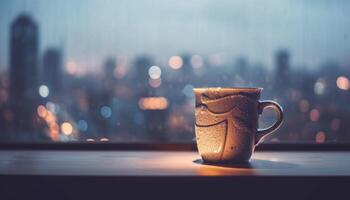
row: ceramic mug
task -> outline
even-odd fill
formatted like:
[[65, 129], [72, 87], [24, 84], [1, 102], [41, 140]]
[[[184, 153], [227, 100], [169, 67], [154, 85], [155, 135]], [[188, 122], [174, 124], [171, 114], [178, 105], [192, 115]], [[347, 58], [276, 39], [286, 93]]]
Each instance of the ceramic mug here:
[[[230, 163], [245, 162], [249, 161], [255, 147], [262, 138], [276, 130], [281, 124], [283, 120], [283, 111], [280, 105], [272, 101], [259, 101], [262, 88], [194, 88], [195, 98], [195, 131], [198, 150], [204, 162]], [[277, 121], [271, 126], [265, 129], [258, 129], [258, 117], [263, 111], [267, 107], [273, 108], [277, 114]]]

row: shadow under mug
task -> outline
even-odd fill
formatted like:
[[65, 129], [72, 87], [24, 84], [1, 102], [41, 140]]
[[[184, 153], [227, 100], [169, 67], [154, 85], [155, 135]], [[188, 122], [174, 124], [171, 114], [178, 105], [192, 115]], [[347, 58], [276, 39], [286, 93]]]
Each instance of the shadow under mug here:
[[[259, 101], [262, 88], [194, 88], [195, 98], [195, 127], [196, 139], [198, 150], [204, 162], [227, 163], [248, 162], [255, 147], [262, 138], [276, 130], [281, 124], [283, 120], [283, 112], [281, 106], [275, 102], [271, 101]], [[264, 109], [269, 107], [273, 108], [277, 114], [277, 121], [271, 126], [265, 129], [258, 129], [258, 118]]]

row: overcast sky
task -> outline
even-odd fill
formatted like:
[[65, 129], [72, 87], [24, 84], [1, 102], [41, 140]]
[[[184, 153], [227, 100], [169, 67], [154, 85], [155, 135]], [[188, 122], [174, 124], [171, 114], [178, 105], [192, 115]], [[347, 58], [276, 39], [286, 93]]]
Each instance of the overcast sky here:
[[166, 57], [184, 52], [206, 55], [220, 53], [228, 59], [233, 59], [238, 56], [245, 56], [251, 63], [261, 63], [271, 67], [274, 52], [281, 47], [289, 49], [291, 53], [294, 67], [304, 65], [311, 67], [316, 67], [324, 61], [331, 59], [350, 65], [350, 1], [344, 0], [199, 0], [61, 0], [57, 1], [39, 0], [0, 0], [0, 70], [8, 67], [9, 24], [20, 13], [24, 11], [31, 14], [40, 26], [40, 52], [42, 53], [47, 47], [64, 45], [65, 56], [67, 60], [74, 60], [82, 66], [92, 69], [99, 67], [106, 57], [120, 54], [133, 56], [139, 54], [146, 53], [158, 58]]

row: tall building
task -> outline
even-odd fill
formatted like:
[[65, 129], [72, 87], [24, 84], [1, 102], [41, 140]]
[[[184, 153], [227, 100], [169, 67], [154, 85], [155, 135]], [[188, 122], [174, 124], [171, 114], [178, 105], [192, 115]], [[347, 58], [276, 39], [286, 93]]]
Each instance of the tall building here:
[[50, 48], [45, 51], [45, 52], [43, 56], [42, 70], [42, 76], [44, 84], [48, 86], [50, 94], [50, 96], [57, 97], [59, 98], [62, 87], [62, 51], [56, 48]]
[[276, 70], [275, 85], [280, 91], [284, 90], [288, 88], [289, 84], [290, 76], [289, 78], [290, 64], [290, 55], [288, 51], [283, 49], [276, 52], [275, 59]]
[[149, 81], [149, 76], [148, 71], [150, 67], [151, 67], [153, 62], [151, 58], [145, 55], [146, 56], [141, 56], [137, 58], [136, 58], [134, 66], [134, 72], [133, 83], [135, 86], [136, 95], [139, 99], [139, 97], [143, 97], [149, 95], [150, 89], [150, 87], [148, 83]]
[[114, 71], [117, 65], [117, 63], [115, 59], [111, 57], [105, 60], [103, 68], [104, 68], [104, 77], [108, 79], [114, 79]]
[[232, 72], [233, 72], [235, 76], [231, 76], [235, 78], [235, 84], [242, 85], [242, 86], [246, 85], [250, 80], [251, 82], [251, 78], [249, 75], [250, 70], [249, 67], [248, 62], [245, 57], [238, 57], [234, 62], [234, 66]]
[[116, 84], [117, 79], [116, 81], [114, 70], [115, 71], [117, 64], [116, 60], [113, 58], [110, 58], [106, 59], [103, 65], [103, 76], [104, 88], [108, 93], [112, 94], [115, 92]]
[[195, 76], [194, 75], [193, 67], [191, 65], [191, 61], [190, 63], [191, 58], [190, 54], [185, 53], [181, 55], [183, 62], [182, 66], [180, 70], [181, 70], [181, 76], [178, 78], [182, 81], [180, 81], [180, 85], [181, 85], [183, 89], [183, 87], [188, 84], [193, 84], [194, 81], [193, 80]]
[[14, 130], [19, 135], [15, 136], [21, 139], [22, 135], [25, 139], [36, 137], [32, 133], [36, 132], [35, 127], [35, 123], [36, 109], [38, 101], [38, 72], [37, 68], [38, 50], [38, 26], [31, 17], [25, 14], [22, 14], [15, 19], [11, 24], [10, 37], [10, 97], [11, 109], [13, 113]]

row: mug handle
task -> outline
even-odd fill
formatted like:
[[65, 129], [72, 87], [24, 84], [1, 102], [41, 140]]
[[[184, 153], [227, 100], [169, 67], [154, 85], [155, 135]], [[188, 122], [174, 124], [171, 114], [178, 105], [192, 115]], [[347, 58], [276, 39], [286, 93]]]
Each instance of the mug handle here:
[[265, 136], [275, 131], [281, 124], [283, 120], [283, 110], [281, 106], [277, 103], [273, 101], [260, 101], [258, 105], [258, 113], [259, 115], [262, 114], [263, 110], [266, 108], [273, 108], [277, 115], [277, 120], [274, 124], [267, 128], [263, 129], [259, 129], [255, 137], [255, 144], [258, 144], [261, 139]]

